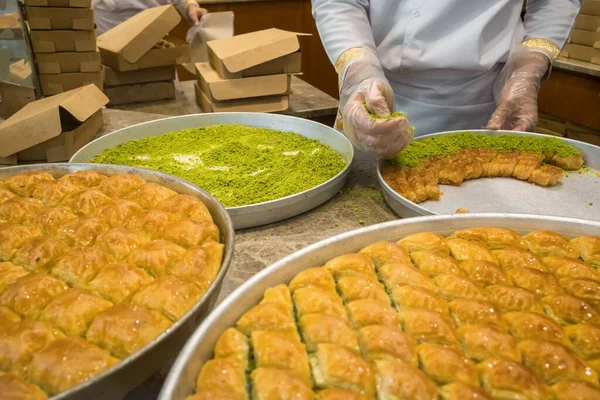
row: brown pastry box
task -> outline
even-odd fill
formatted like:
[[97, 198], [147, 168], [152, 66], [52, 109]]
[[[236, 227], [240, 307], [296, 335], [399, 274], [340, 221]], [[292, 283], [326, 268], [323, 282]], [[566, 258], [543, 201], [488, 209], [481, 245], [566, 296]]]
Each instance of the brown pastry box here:
[[116, 105], [163, 100], [171, 99], [175, 99], [175, 86], [173, 81], [154, 82], [116, 86], [105, 86], [104, 91], [105, 95], [109, 98], [109, 105]]
[[94, 52], [71, 52], [49, 53], [40, 53], [35, 55], [39, 73], [44, 74], [54, 74], [80, 72], [96, 72], [101, 71], [100, 53], [98, 51]]
[[35, 53], [74, 52], [92, 52], [96, 51], [96, 34], [95, 30], [85, 31], [61, 30], [50, 30], [38, 31], [32, 30], [30, 35], [32, 46]]
[[0, 157], [4, 157], [4, 162], [29, 161], [45, 161], [49, 162], [66, 161], [79, 149], [93, 139], [103, 126], [102, 107], [108, 103], [108, 98], [94, 85], [88, 85], [62, 94], [42, 99], [28, 104], [0, 125]]
[[600, 49], [595, 48], [591, 47], [574, 44], [566, 44], [561, 54], [561, 55], [568, 58], [576, 59], [589, 62], [596, 64], [600, 64]]
[[176, 75], [176, 71], [175, 66], [158, 67], [124, 72], [117, 71], [107, 66], [104, 66], [104, 84], [108, 86], [114, 86], [138, 84], [152, 82], [156, 82], [171, 81], [175, 79]]
[[57, 7], [67, 7], [86, 8], [90, 8], [92, 5], [92, 0], [25, 0], [25, 4], [28, 6]]
[[581, 0], [581, 4], [580, 13], [582, 14], [586, 14], [600, 16], [600, 0]]
[[576, 21], [574, 28], [583, 30], [592, 31], [600, 31], [600, 16], [588, 15], [581, 14], [577, 16]]
[[198, 82], [194, 82], [195, 94], [197, 103], [206, 113], [215, 112], [279, 112], [287, 110], [289, 106], [289, 98], [287, 95], [283, 96], [270, 96], [247, 99], [241, 99], [218, 102], [211, 101], [207, 95], [202, 90]]
[[97, 72], [82, 72], [58, 74], [40, 74], [39, 78], [42, 92], [44, 96], [49, 96], [64, 92], [83, 86], [90, 84], [95, 84], [99, 89], [103, 90], [103, 74], [101, 70]]
[[[98, 46], [101, 53], [102, 63], [118, 71], [127, 71], [164, 66], [175, 65], [189, 62], [191, 58], [190, 47], [184, 40], [169, 36], [169, 32], [175, 28], [181, 20], [181, 16], [173, 5], [166, 5], [147, 9], [103, 34], [98, 37]], [[175, 46], [171, 48], [152, 48], [162, 39], [166, 40]]]
[[574, 29], [569, 40], [569, 43], [578, 44], [592, 47], [596, 48], [600, 48], [600, 31], [589, 31]]
[[26, 8], [28, 21], [30, 29], [35, 30], [60, 30], [64, 29], [71, 30], [94, 30], [94, 8], [49, 7], [37, 7], [27, 6]]

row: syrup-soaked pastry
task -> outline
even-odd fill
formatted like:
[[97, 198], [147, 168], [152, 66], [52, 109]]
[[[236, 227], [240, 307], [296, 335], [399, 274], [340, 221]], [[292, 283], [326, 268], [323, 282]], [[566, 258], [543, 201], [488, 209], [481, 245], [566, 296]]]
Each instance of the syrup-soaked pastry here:
[[497, 261], [484, 242], [476, 240], [454, 239], [447, 239], [446, 244], [450, 251], [450, 254], [458, 261], [465, 261], [469, 260], [474, 261], [486, 261], [497, 264]]
[[152, 310], [160, 311], [172, 321], [176, 321], [184, 315], [198, 300], [202, 294], [199, 288], [191, 282], [185, 281], [173, 276], [167, 276], [158, 278], [146, 285], [142, 287], [131, 296], [130, 304], [147, 307]]
[[523, 239], [526, 243], [530, 251], [541, 257], [548, 257], [552, 256], [557, 257], [561, 257], [578, 258], [578, 251], [569, 241], [562, 236], [554, 232], [548, 231], [535, 231], [523, 236]]
[[56, 297], [45, 307], [40, 316], [40, 321], [45, 321], [59, 328], [68, 335], [73, 336], [79, 336], [83, 335], [96, 315], [112, 306], [112, 303], [101, 298], [93, 295], [81, 289], [71, 288]]
[[523, 356], [523, 364], [529, 367], [540, 377], [545, 380], [547, 384], [553, 384], [561, 380], [570, 380], [585, 381], [597, 385], [598, 383], [598, 374], [573, 352], [565, 346], [552, 341], [532, 340], [527, 340], [519, 343], [518, 347]]
[[397, 309], [401, 311], [412, 308], [419, 308], [438, 312], [444, 314], [448, 314], [448, 304], [446, 300], [429, 290], [419, 287], [403, 286], [392, 290], [391, 297]]
[[512, 312], [504, 314], [504, 318], [509, 325], [511, 335], [520, 341], [530, 339], [537, 339], [557, 342], [569, 346], [569, 341], [560, 325], [549, 318], [541, 314], [532, 312]]
[[518, 399], [545, 400], [549, 398], [549, 393], [543, 382], [528, 368], [517, 362], [501, 356], [493, 356], [477, 364], [476, 368], [478, 371], [483, 388], [495, 399]]
[[507, 229], [501, 228], [488, 227], [486, 228], [472, 228], [455, 232], [448, 238], [457, 238], [469, 240], [477, 240], [483, 242], [491, 249], [501, 249], [507, 247], [526, 248], [526, 246], [519, 235], [515, 232]]
[[17, 197], [16, 195], [9, 190], [4, 186], [0, 186], [0, 204], [1, 204], [9, 200]]
[[507, 247], [502, 249], [492, 250], [492, 254], [496, 257], [498, 263], [502, 269], [507, 270], [518, 267], [529, 268], [543, 271], [547, 270], [540, 259], [536, 255], [529, 251], [524, 249], [513, 247]]
[[167, 267], [169, 263], [183, 255], [186, 250], [182, 247], [170, 242], [162, 240], [155, 240], [132, 251], [127, 260], [128, 263], [135, 265], [145, 270], [154, 277], [161, 277], [166, 275]]
[[37, 386], [28, 382], [22, 378], [13, 374], [4, 374], [0, 373], [0, 392], [2, 395], [2, 399], [7, 400], [46, 400], [48, 395]]
[[240, 362], [244, 370], [247, 370], [249, 366], [249, 352], [250, 350], [248, 338], [236, 329], [234, 328], [229, 328], [220, 336], [215, 346], [215, 358], [231, 358]]
[[513, 177], [520, 180], [526, 181], [530, 178], [533, 171], [539, 167], [541, 163], [544, 159], [544, 154], [539, 153], [531, 151], [520, 151], [520, 154], [517, 160], [517, 163], [513, 172]]
[[97, 188], [99, 190], [111, 198], [121, 198], [134, 191], [145, 183], [143, 179], [136, 175], [132, 174], [118, 174], [108, 177], [101, 181]]
[[599, 374], [600, 374], [600, 359], [595, 359], [593, 360], [588, 360], [587, 362], [589, 366]]
[[34, 354], [33, 359], [27, 367], [27, 379], [36, 384], [50, 394], [57, 394], [91, 378], [95, 375], [117, 363], [118, 359], [112, 357], [109, 353], [78, 337], [68, 337], [70, 338], [56, 340], [52, 342], [42, 350]]
[[284, 399], [305, 400], [311, 400], [315, 398], [310, 384], [294, 374], [288, 371], [268, 368], [260, 368], [253, 371], [251, 375], [252, 383], [252, 400], [259, 400]]
[[509, 285], [513, 282], [510, 278], [497, 264], [486, 261], [464, 261], [460, 263], [460, 268], [470, 279], [479, 283], [483, 286], [499, 284]]
[[222, 261], [224, 248], [223, 244], [215, 242], [208, 242], [198, 247], [194, 247], [190, 248], [179, 258], [171, 262], [167, 267], [167, 272], [170, 274], [191, 282], [197, 285], [203, 293], [206, 291], [214, 281], [220, 269]]
[[41, 182], [35, 185], [32, 191], [31, 196], [41, 201], [48, 206], [54, 206], [59, 204], [63, 198], [71, 194], [81, 191], [81, 188], [67, 181], [57, 180], [59, 181], [49, 181]]
[[488, 286], [485, 290], [489, 301], [497, 305], [502, 312], [519, 311], [530, 311], [543, 313], [543, 307], [538, 297], [531, 291], [517, 287], [506, 286], [502, 285], [494, 285]]
[[[205, 363], [201, 370], [197, 380], [196, 385], [199, 394], [214, 392], [227, 397], [224, 399], [244, 400], [248, 399], [246, 388], [246, 374], [244, 369], [240, 362], [234, 358], [216, 358]], [[200, 397], [208, 400], [219, 399], [219, 397], [207, 396], [205, 397]]]
[[29, 225], [34, 225], [49, 233], [54, 235], [59, 231], [60, 227], [64, 225], [68, 222], [77, 218], [77, 216], [70, 211], [67, 207], [61, 206], [55, 206], [53, 207], [43, 207], [34, 211], [30, 216], [26, 216], [24, 222]]
[[31, 360], [34, 354], [42, 349], [55, 340], [60, 339], [65, 337], [64, 333], [47, 323], [29, 320], [25, 320], [3, 327], [0, 331], [0, 369], [20, 375], [24, 373], [24, 368]]
[[568, 324], [587, 323], [600, 324], [600, 313], [594, 309], [591, 305], [582, 300], [572, 296], [564, 294], [560, 294], [561, 295], [548, 296], [542, 299], [547, 315], [554, 319], [561, 324]]
[[4, 260], [8, 260], [12, 259], [16, 252], [25, 242], [34, 237], [42, 236], [42, 232], [39, 228], [31, 226], [26, 226], [10, 223], [0, 224], [0, 259]]
[[212, 221], [212, 218], [206, 206], [197, 198], [193, 196], [181, 194], [177, 194], [161, 201], [156, 207], [156, 209], [174, 214], [182, 218], [189, 218], [197, 220], [203, 220]]
[[215, 242], [219, 242], [219, 229], [212, 221], [204, 220], [183, 219], [181, 220], [167, 225], [162, 233], [162, 238], [175, 243], [181, 246], [186, 247], [196, 246], [213, 241]]
[[83, 170], [77, 172], [68, 174], [63, 176], [58, 180], [63, 181], [67, 181], [70, 183], [80, 187], [87, 188], [98, 186], [107, 177], [93, 170]]
[[95, 212], [92, 215], [102, 219], [106, 221], [110, 227], [121, 227], [133, 216], [143, 211], [143, 208], [133, 201], [122, 199], [116, 199], [97, 208]]
[[488, 301], [484, 301], [464, 299], [458, 299], [449, 303], [450, 314], [458, 326], [473, 325], [485, 325], [492, 326], [504, 331], [506, 330], [506, 324], [498, 307]]
[[379, 274], [388, 290], [392, 290], [398, 287], [408, 285], [420, 287], [433, 291], [436, 291], [437, 289], [434, 283], [417, 269], [406, 264], [386, 264], [379, 268]]
[[315, 384], [318, 388], [323, 389], [334, 387], [345, 389], [352, 390], [373, 396], [376, 394], [376, 386], [375, 369], [373, 365], [362, 357], [359, 352], [336, 344], [318, 344], [316, 353], [309, 355]]
[[552, 295], [562, 293], [563, 291], [554, 275], [552, 274], [529, 268], [513, 268], [507, 272], [514, 282], [516, 286], [529, 290], [539, 296]]
[[598, 311], [600, 304], [600, 282], [592, 280], [567, 278], [561, 278], [559, 281], [560, 286], [564, 288], [567, 293], [580, 298], [589, 304], [595, 306]]
[[[555, 166], [559, 167], [565, 170], [572, 171], [578, 170], [583, 164], [585, 162], [581, 154], [578, 154], [567, 157], [563, 157], [556, 154], [552, 155], [551, 164]], [[550, 157], [547, 154], [545, 158], [546, 160]]]
[[141, 234], [155, 238], [162, 238], [165, 228], [170, 224], [179, 222], [180, 218], [173, 214], [167, 212], [155, 210], [148, 210], [133, 215], [126, 221], [126, 227], [132, 231], [141, 233]]
[[418, 365], [417, 359], [416, 344], [414, 340], [400, 329], [400, 327], [385, 325], [371, 325], [359, 329], [359, 341], [362, 352], [369, 360], [373, 361], [381, 359], [399, 359], [408, 364], [416, 366]]
[[317, 394], [316, 400], [374, 400], [374, 398], [354, 391], [342, 389], [335, 388], [331, 388], [320, 391]]
[[105, 349], [117, 358], [124, 358], [132, 354], [144, 346], [171, 326], [171, 322], [159, 312], [140, 307], [124, 304], [119, 304], [98, 313], [87, 330], [86, 337], [88, 341]]
[[0, 306], [0, 330], [1, 332], [2, 328], [8, 325], [11, 325], [20, 321], [21, 321], [21, 317], [16, 314], [6, 306]]
[[267, 289], [264, 293], [263, 298], [259, 304], [263, 304], [272, 303], [279, 304], [283, 305], [287, 309], [290, 316], [294, 316], [294, 306], [289, 288], [285, 284], [281, 284], [274, 287]]
[[598, 281], [600, 282], [600, 272], [595, 268], [590, 265], [579, 260], [562, 257], [545, 257], [543, 260], [544, 265], [558, 277], [567, 277], [581, 279], [586, 279]]
[[22, 276], [28, 275], [28, 273], [25, 269], [10, 262], [0, 262], [0, 295], [4, 293], [12, 283]]
[[88, 216], [93, 214], [101, 207], [111, 202], [111, 198], [107, 196], [103, 193], [96, 189], [88, 189], [67, 196], [63, 199], [62, 204], [70, 208], [75, 214], [83, 216]]
[[306, 346], [308, 352], [315, 352], [318, 344], [325, 343], [335, 343], [352, 349], [359, 350], [357, 337], [350, 324], [346, 319], [337, 316], [324, 314], [306, 314], [299, 319], [299, 326], [302, 333], [303, 340]]
[[370, 277], [359, 275], [342, 277], [338, 282], [338, 288], [343, 300], [347, 303], [355, 300], [366, 299], [370, 299], [377, 300], [385, 304], [390, 304], [390, 300], [382, 284], [376, 279]]
[[53, 275], [61, 279], [71, 286], [78, 287], [83, 287], [97, 275], [102, 267], [108, 263], [116, 261], [112, 256], [95, 248], [83, 247], [73, 247], [65, 252], [57, 261], [51, 271]]
[[595, 266], [600, 268], [600, 237], [592, 236], [583, 236], [571, 240], [570, 243], [576, 248], [582, 259], [591, 264]]
[[453, 323], [449, 318], [441, 314], [434, 312], [418, 309], [404, 310], [400, 315], [403, 330], [409, 334], [419, 343], [424, 343], [439, 344], [454, 347], [458, 346], [458, 341]]
[[331, 260], [325, 264], [324, 268], [330, 272], [336, 279], [338, 279], [344, 276], [359, 274], [376, 278], [375, 269], [372, 261], [367, 255], [358, 253], [356, 254], [349, 254], [337, 257]]
[[574, 350], [584, 359], [589, 359], [600, 358], [600, 326], [589, 324], [577, 324], [575, 325], [571, 325], [564, 328], [565, 332], [572, 342]]
[[433, 276], [441, 274], [448, 274], [463, 275], [463, 271], [459, 267], [457, 262], [450, 256], [446, 253], [437, 251], [419, 251], [411, 253], [411, 258], [416, 267], [423, 273], [430, 276]]
[[236, 326], [238, 330], [248, 337], [255, 331], [269, 331], [281, 333], [291, 338], [299, 340], [299, 336], [297, 330], [293, 317], [289, 315], [288, 309], [284, 305], [273, 303], [268, 303], [255, 306], [243, 315], [238, 321]]
[[104, 265], [99, 271], [95, 277], [85, 284], [85, 288], [102, 297], [116, 304], [123, 302], [129, 296], [143, 286], [151, 283], [153, 279], [146, 271], [131, 264], [119, 263], [110, 263]]
[[469, 360], [461, 350], [453, 349], [437, 344], [425, 344], [418, 346], [417, 351], [421, 368], [427, 375], [439, 384], [444, 384], [456, 381], [474, 385], [478, 385], [478, 379], [474, 364]]
[[481, 361], [489, 357], [496, 355], [501, 355], [516, 361], [521, 361], [520, 353], [517, 347], [517, 342], [515, 338], [510, 335], [491, 326], [477, 325], [470, 325], [459, 328], [457, 331], [460, 341], [468, 357], [474, 360]]
[[399, 360], [394, 359], [376, 360], [377, 382], [377, 391], [380, 399], [398, 399], [431, 400], [436, 400], [438, 391], [435, 383], [420, 370]]
[[296, 306], [296, 311], [299, 317], [308, 314], [315, 313], [319, 313], [338, 316], [347, 319], [348, 317], [347, 312], [339, 296], [336, 294], [316, 288], [303, 288], [295, 291], [293, 295], [294, 302]]
[[406, 248], [394, 242], [389, 242], [384, 241], [375, 243], [364, 248], [359, 252], [368, 256], [372, 261], [376, 268], [386, 264], [395, 263], [410, 263], [410, 257]]
[[595, 385], [590, 384], [586, 382], [562, 381], [552, 386], [556, 398], [563, 400], [595, 400], [600, 398], [600, 389]]
[[94, 244], [99, 235], [109, 230], [108, 224], [102, 219], [95, 217], [89, 217], [87, 218], [81, 218], [72, 220], [59, 228], [57, 236], [71, 246], [90, 246]]
[[450, 301], [458, 299], [486, 300], [486, 296], [477, 284], [468, 278], [451, 274], [446, 274], [442, 275], [439, 275], [434, 278], [434, 281], [440, 290], [441, 296]]
[[6, 201], [0, 205], [0, 219], [16, 223], [20, 223], [24, 222], [25, 218], [31, 215], [35, 211], [45, 206], [44, 203], [39, 200], [30, 198], [17, 197]]
[[428, 232], [424, 232], [411, 235], [401, 239], [398, 243], [406, 248], [409, 252], [426, 251], [440, 251], [444, 253], [448, 253], [448, 249], [446, 246], [446, 240], [439, 234]]
[[532, 171], [531, 175], [528, 180], [528, 182], [533, 183], [540, 186], [547, 187], [556, 185], [561, 181], [564, 176], [564, 172], [562, 169], [552, 165], [542, 165], [542, 166]]
[[8, 188], [19, 196], [25, 197], [29, 197], [36, 184], [41, 182], [54, 181], [55, 179], [49, 172], [43, 172], [34, 171], [30, 172], [27, 172], [15, 175], [6, 180], [5, 183], [8, 187]]
[[41, 311], [53, 298], [66, 291], [68, 287], [65, 283], [56, 278], [51, 275], [45, 274], [29, 274], [15, 280], [7, 289], [0, 299], [0, 304], [9, 307], [23, 318], [32, 319], [36, 319], [40, 316]]
[[21, 266], [31, 273], [46, 273], [53, 264], [69, 249], [68, 246], [59, 240], [49, 236], [42, 236], [32, 238], [25, 242], [16, 252], [13, 258], [13, 263]]
[[126, 198], [136, 202], [145, 208], [154, 208], [164, 200], [177, 194], [176, 192], [159, 184], [152, 182], [148, 182], [138, 187], [128, 194]]
[[302, 343], [275, 332], [256, 331], [251, 334], [251, 342], [254, 353], [255, 368], [272, 368], [288, 370], [291, 372], [304, 379], [309, 383], [311, 378], [308, 358], [305, 347]]
[[373, 325], [383, 325], [400, 326], [400, 319], [399, 315], [395, 309], [375, 300], [368, 299], [364, 300], [359, 300], [349, 303], [347, 307], [350, 319], [356, 329], [366, 326]]
[[96, 237], [95, 246], [101, 250], [113, 256], [118, 260], [125, 259], [134, 250], [145, 245], [150, 242], [150, 238], [139, 233], [136, 233], [124, 228], [117, 227], [100, 234]]
[[319, 267], [315, 268], [309, 268], [297, 274], [289, 284], [290, 291], [293, 293], [297, 290], [303, 288], [318, 288], [325, 291], [336, 293], [336, 285], [331, 273], [324, 268]]
[[457, 399], [464, 400], [491, 400], [491, 397], [482, 389], [476, 386], [472, 386], [461, 382], [454, 382], [443, 386], [439, 388], [439, 395], [442, 400], [453, 400]]

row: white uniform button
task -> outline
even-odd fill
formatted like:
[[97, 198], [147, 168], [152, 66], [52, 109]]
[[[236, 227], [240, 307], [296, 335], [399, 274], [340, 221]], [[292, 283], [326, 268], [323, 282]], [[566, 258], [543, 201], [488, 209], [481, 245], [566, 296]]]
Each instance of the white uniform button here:
[[416, 12], [415, 10], [413, 14], [414, 18], [416, 18], [420, 17], [420, 13], [418, 10]]

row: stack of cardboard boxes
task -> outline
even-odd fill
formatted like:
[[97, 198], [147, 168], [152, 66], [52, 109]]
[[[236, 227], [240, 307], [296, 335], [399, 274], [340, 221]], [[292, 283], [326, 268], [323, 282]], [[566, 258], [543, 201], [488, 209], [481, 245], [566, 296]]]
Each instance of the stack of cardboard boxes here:
[[196, 64], [197, 80], [195, 86], [197, 102], [205, 112], [279, 112], [288, 109], [291, 80], [291, 74], [301, 73], [301, 55], [298, 36], [302, 34], [275, 29], [268, 29], [213, 41], [207, 43], [209, 62]]
[[175, 28], [181, 20], [181, 16], [174, 6], [166, 5], [145, 10], [121, 24], [101, 35], [98, 39], [98, 45], [105, 71], [104, 90], [112, 105], [168, 99], [175, 98], [175, 88], [174, 83], [176, 66], [190, 61], [190, 46], [183, 40], [169, 36], [169, 32]]
[[564, 57], [587, 61], [596, 64], [600, 64], [600, 0], [582, 0], [580, 14], [577, 18], [573, 32], [568, 44], [566, 45], [561, 54]]
[[90, 84], [96, 84], [101, 90], [103, 85], [100, 58], [100, 54], [96, 46], [96, 38], [94, 20], [94, 13], [91, 0], [25, 0], [26, 9], [32, 45], [40, 75], [40, 84], [43, 95], [48, 96], [57, 94]]

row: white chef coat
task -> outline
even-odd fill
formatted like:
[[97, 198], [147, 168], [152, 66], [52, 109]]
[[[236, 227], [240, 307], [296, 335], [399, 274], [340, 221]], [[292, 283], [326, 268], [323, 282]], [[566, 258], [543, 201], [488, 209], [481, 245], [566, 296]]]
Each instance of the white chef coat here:
[[561, 48], [569, 36], [580, 6], [579, 0], [527, 0], [527, 12], [523, 22], [520, 17], [524, 0], [312, 0], [313, 12], [320, 36], [331, 62], [335, 64], [342, 53], [352, 47], [366, 47], [375, 52], [381, 61], [385, 74], [395, 92], [396, 110], [406, 112], [417, 135], [447, 130], [480, 128], [485, 125], [495, 109], [493, 85], [508, 56], [512, 43], [532, 38], [548, 39]]
[[95, 13], [94, 17], [97, 28], [97, 33], [101, 34], [132, 17], [145, 9], [174, 3], [183, 14], [184, 0], [93, 0], [94, 11]]

